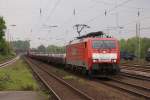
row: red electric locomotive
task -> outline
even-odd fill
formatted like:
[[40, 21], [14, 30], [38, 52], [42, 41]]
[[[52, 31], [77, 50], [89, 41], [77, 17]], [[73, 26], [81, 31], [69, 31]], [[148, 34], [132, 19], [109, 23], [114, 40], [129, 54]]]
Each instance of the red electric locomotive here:
[[87, 72], [90, 77], [93, 76], [107, 76], [111, 75], [116, 74], [120, 71], [119, 65], [120, 61], [120, 52], [118, 40], [117, 40], [114, 38], [107, 36], [102, 32], [101, 31], [99, 32], [93, 32], [83, 36], [78, 37], [78, 39], [70, 42], [69, 45], [66, 46], [66, 65], [75, 69], [81, 69], [83, 73]]

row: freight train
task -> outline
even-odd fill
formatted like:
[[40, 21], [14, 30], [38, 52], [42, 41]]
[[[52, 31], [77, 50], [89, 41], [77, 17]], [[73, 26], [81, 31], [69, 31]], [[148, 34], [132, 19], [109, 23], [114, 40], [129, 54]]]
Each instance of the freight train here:
[[66, 47], [66, 54], [38, 54], [29, 52], [28, 55], [33, 58], [43, 61], [51, 63], [64, 64], [65, 66], [65, 68], [67, 68], [75, 70], [79, 70], [83, 73], [88, 74], [86, 75], [90, 77], [105, 76], [111, 76], [119, 73], [120, 71], [119, 65], [120, 61], [120, 53], [119, 44], [118, 40], [109, 36], [106, 36], [103, 32], [99, 31], [101, 32], [93, 32], [83, 36], [77, 37], [77, 39], [69, 42], [69, 43]]
[[120, 55], [121, 59], [126, 60], [131, 60], [131, 61], [135, 59], [136, 57], [134, 53], [129, 52], [125, 51], [121, 51]]
[[150, 47], [147, 51], [145, 58], [146, 61], [150, 61]]

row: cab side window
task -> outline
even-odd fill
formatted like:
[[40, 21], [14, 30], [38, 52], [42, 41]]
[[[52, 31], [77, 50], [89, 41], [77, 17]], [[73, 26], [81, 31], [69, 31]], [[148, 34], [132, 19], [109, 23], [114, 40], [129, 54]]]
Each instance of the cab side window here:
[[85, 49], [87, 46], [87, 42], [84, 43], [85, 47], [84, 45]]

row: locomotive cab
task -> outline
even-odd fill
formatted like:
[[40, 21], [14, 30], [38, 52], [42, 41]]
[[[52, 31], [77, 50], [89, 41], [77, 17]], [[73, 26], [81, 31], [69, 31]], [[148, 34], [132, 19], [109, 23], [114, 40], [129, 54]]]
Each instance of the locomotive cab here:
[[91, 69], [93, 74], [104, 75], [104, 74], [106, 75], [110, 75], [115, 74], [119, 72], [119, 66], [118, 66], [120, 61], [119, 60], [119, 56], [120, 54], [118, 44], [119, 46], [118, 41], [114, 40], [116, 39], [110, 38], [96, 38], [92, 40], [91, 39], [92, 45], [92, 62]]

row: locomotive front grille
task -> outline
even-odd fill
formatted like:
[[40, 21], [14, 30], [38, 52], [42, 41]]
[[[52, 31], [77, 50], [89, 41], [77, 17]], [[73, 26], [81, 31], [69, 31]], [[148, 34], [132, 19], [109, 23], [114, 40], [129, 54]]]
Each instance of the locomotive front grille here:
[[116, 64], [112, 64], [104, 63], [102, 64], [93, 64], [92, 68], [93, 74], [99, 75], [104, 74], [111, 74], [117, 69], [117, 65]]

